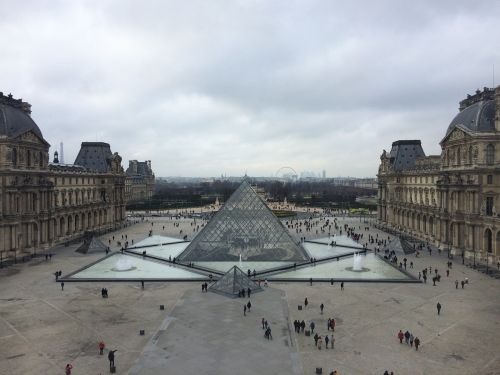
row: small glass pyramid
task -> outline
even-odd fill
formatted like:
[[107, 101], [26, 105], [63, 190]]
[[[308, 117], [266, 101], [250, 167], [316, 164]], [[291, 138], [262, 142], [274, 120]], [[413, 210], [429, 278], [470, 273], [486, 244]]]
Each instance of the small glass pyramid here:
[[294, 241], [288, 231], [249, 184], [245, 180], [214, 217], [194, 239], [186, 249], [178, 258], [181, 262], [202, 261], [236, 261], [240, 260], [249, 261], [282, 261], [303, 262], [309, 259], [307, 252], [298, 244]]
[[84, 239], [84, 240], [83, 244], [75, 251], [83, 254], [99, 252], [105, 252], [107, 248], [107, 246], [102, 243], [97, 237], [93, 236], [92, 237], [88, 236]]
[[234, 266], [226, 273], [215, 283], [209, 287], [209, 290], [216, 293], [232, 297], [238, 297], [240, 291], [244, 289], [246, 294], [249, 288], [253, 292], [263, 291], [262, 289], [258, 284], [253, 281], [240, 269], [236, 266]]

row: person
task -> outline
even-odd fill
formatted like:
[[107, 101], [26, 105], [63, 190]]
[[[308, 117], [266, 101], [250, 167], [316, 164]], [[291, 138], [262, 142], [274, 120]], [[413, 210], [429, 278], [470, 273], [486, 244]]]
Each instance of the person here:
[[321, 350], [322, 348], [322, 338], [323, 337], [319, 336], [318, 341], [318, 349]]
[[447, 277], [449, 277], [449, 269], [447, 269], [446, 272]]
[[143, 291], [144, 289], [144, 282], [145, 281], [141, 280], [141, 287]]
[[342, 280], [341, 285], [341, 290], [344, 290], [344, 283]]
[[265, 320], [266, 319], [262, 318], [262, 329], [265, 329]]
[[405, 339], [405, 342], [408, 346], [409, 342], [410, 334], [408, 330], [407, 330], [404, 335]]
[[115, 361], [114, 363], [115, 355], [114, 353], [118, 350], [110, 350], [108, 354], [108, 359], [110, 363], [110, 371], [114, 366], [115, 368]]
[[327, 335], [325, 335], [325, 349], [328, 349], [329, 340], [329, 336]]
[[321, 314], [323, 314], [324, 306], [324, 305], [322, 302], [320, 306]]
[[250, 298], [251, 293], [251, 289], [249, 286], [247, 290], [248, 298]]
[[244, 305], [244, 310], [243, 308], [244, 314], [245, 317], [246, 315], [247, 307], [248, 306]]
[[409, 339], [411, 348], [412, 346], [413, 348], [414, 338], [414, 337], [412, 333], [410, 333], [410, 337]]
[[316, 333], [314, 336], [315, 346], [317, 347], [318, 345], [319, 335]]
[[458, 284], [459, 284], [457, 279], [455, 282], [456, 289], [458, 289]]
[[306, 296], [304, 303], [304, 304], [307, 309], [308, 304], [308, 300]]
[[313, 279], [311, 277], [310, 279], [310, 284], [312, 287], [312, 283]]
[[335, 328], [336, 322], [334, 318], [331, 318], [331, 327], [332, 331], [335, 331]]
[[415, 346], [416, 351], [418, 351], [418, 347], [420, 344], [420, 339], [417, 337], [416, 336], [414, 340]]
[[335, 341], [333, 333], [332, 335], [331, 333], [331, 337], [330, 341], [331, 345], [331, 349], [334, 349], [334, 345]]
[[100, 356], [101, 355], [103, 355], [103, 351], [105, 347], [105, 345], [103, 341], [101, 340], [98, 345], [99, 349]]
[[403, 334], [402, 330], [399, 330], [398, 335], [397, 333], [398, 340], [399, 338], [401, 345], [402, 343], [402, 341], [404, 337], [404, 332]]
[[440, 315], [440, 312], [442, 307], [440, 303], [438, 301], [436, 306], [437, 308], [438, 315]]
[[251, 303], [252, 302], [248, 301], [247, 306], [249, 313], [251, 309]]
[[387, 371], [386, 369], [383, 375], [389, 375], [388, 369]]
[[331, 327], [331, 320], [332, 319], [328, 318], [327, 325], [327, 330], [329, 331]]
[[61, 282], [61, 289], [63, 292], [64, 288], [64, 282]]
[[302, 320], [300, 324], [301, 326], [301, 331], [304, 332], [306, 324], [304, 320]]
[[65, 370], [65, 374], [67, 375], [71, 375], [71, 373], [73, 366], [71, 364], [67, 364]]
[[311, 333], [314, 333], [315, 324], [312, 320], [310, 324]]
[[463, 279], [461, 282], [461, 286], [463, 290], [464, 288], [465, 283]]

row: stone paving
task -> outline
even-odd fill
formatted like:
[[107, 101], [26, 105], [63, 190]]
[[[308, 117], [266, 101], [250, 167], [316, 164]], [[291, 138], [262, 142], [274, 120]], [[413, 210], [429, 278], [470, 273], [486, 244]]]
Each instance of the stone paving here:
[[[443, 280], [435, 286], [429, 284], [364, 284], [346, 283], [344, 292], [337, 284], [271, 284], [270, 289], [251, 297], [261, 301], [252, 313], [271, 316], [279, 328], [272, 331], [280, 337], [271, 344], [264, 339], [258, 323], [262, 317], [242, 318], [241, 300], [233, 300], [210, 293], [202, 295], [199, 283], [147, 283], [144, 291], [136, 283], [66, 283], [63, 292], [59, 283], [55, 283], [53, 273], [60, 269], [65, 274], [98, 259], [100, 255], [83, 255], [75, 253], [77, 245], [51, 249], [55, 255], [50, 262], [40, 258], [0, 270], [0, 374], [63, 374], [66, 363], [74, 364], [73, 374], [109, 374], [107, 357], [98, 355], [97, 343], [103, 339], [108, 349], [116, 349], [117, 374], [180, 373], [245, 373], [249, 362], [257, 366], [259, 374], [299, 373], [314, 374], [316, 367], [322, 367], [324, 375], [336, 368], [342, 374], [382, 374], [386, 369], [398, 374], [500, 374], [500, 304], [499, 281], [466, 267], [455, 260], [449, 278], [445, 273], [447, 258], [442, 255], [423, 253], [420, 258], [408, 257], [416, 264], [410, 272], [416, 273], [425, 267], [438, 267]], [[329, 316], [337, 319], [335, 349], [316, 349], [313, 338], [293, 333], [293, 319], [314, 320], [319, 334], [327, 334], [326, 323]], [[181, 221], [178, 228], [169, 219], [157, 218], [153, 226], [154, 233], [174, 236], [193, 231], [190, 220]], [[125, 233], [136, 241], [145, 238], [151, 223], [145, 222], [117, 231], [112, 246], [117, 249], [116, 241]], [[409, 330], [421, 339], [422, 344], [418, 352], [396, 339], [398, 329]], [[170, 366], [163, 371], [149, 372], [149, 368], [161, 367], [163, 359], [147, 360], [156, 347], [161, 353], [167, 346]], [[455, 289], [454, 280], [470, 279], [464, 289]], [[201, 358], [212, 358], [211, 365], [206, 367], [196, 361], [197, 355]], [[100, 298], [101, 287], [109, 288], [109, 299]], [[296, 306], [302, 304], [306, 296], [311, 304], [300, 312]], [[184, 359], [193, 358], [187, 371], [182, 372]], [[437, 316], [436, 305], [438, 301], [443, 305], [441, 316]], [[292, 332], [287, 334], [284, 321], [288, 317]], [[344, 219], [351, 224], [366, 226], [355, 219]], [[320, 315], [319, 303], [325, 303], [325, 313]], [[251, 348], [256, 357], [243, 355]], [[100, 238], [106, 243], [113, 233]], [[166, 305], [164, 312], [158, 308], [160, 304]], [[145, 330], [145, 336], [138, 335], [141, 329]], [[292, 340], [285, 344], [286, 335]]]

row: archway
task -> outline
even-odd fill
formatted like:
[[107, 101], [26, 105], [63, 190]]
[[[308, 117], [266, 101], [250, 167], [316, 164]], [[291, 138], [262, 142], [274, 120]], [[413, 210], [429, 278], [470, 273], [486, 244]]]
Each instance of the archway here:
[[484, 250], [489, 253], [492, 253], [493, 249], [492, 242], [492, 231], [488, 228], [487, 228], [484, 233]]

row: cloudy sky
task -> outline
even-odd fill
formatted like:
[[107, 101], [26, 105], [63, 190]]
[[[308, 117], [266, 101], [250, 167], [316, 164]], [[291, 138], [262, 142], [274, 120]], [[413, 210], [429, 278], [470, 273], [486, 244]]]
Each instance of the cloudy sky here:
[[0, 0], [0, 90], [32, 103], [33, 117], [51, 146], [51, 153], [64, 141], [65, 162], [73, 162], [82, 141], [102, 141], [110, 143], [113, 152], [118, 151], [126, 168], [129, 159], [150, 160], [157, 176], [209, 176], [232, 175], [271, 176], [282, 166], [290, 166], [299, 171], [326, 172], [327, 176], [375, 176], [381, 152], [398, 139], [421, 139], [427, 154], [440, 153], [439, 144], [449, 123], [458, 111], [458, 102], [475, 89], [493, 85], [493, 64], [497, 67], [497, 85], [500, 81], [500, 1], [273, 1], [269, 0], [133, 1], [126, 0], [66, 1], [20, 1]]

